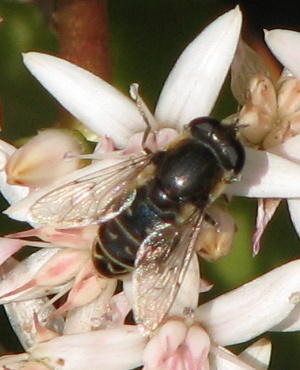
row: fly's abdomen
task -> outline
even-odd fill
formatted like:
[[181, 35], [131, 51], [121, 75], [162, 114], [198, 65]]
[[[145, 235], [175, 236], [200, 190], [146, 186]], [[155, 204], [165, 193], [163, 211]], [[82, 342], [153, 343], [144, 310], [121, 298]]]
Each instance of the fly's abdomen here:
[[131, 206], [112, 219], [100, 224], [96, 241], [93, 252], [93, 259], [94, 265], [101, 275], [108, 277], [114, 277], [128, 273], [133, 270], [137, 251], [143, 241], [157, 226], [163, 222], [172, 222], [175, 217], [175, 209], [163, 209], [155, 203], [149, 193], [152, 193], [153, 185], [151, 182], [137, 189], [136, 197]]

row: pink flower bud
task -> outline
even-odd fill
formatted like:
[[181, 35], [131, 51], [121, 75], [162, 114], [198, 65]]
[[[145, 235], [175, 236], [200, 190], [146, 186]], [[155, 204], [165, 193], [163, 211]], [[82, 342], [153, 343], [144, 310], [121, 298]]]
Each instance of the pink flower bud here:
[[34, 188], [44, 186], [83, 166], [84, 162], [78, 155], [85, 153], [86, 143], [81, 135], [70, 130], [48, 129], [40, 132], [19, 149], [14, 152], [9, 159], [6, 165], [7, 183], [15, 185], [21, 185]]

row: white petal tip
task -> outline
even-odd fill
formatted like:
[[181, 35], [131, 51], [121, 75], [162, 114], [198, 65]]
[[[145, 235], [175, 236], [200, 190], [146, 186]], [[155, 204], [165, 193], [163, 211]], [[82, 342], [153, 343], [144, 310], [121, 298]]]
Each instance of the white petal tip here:
[[298, 78], [300, 77], [300, 69], [299, 67], [300, 59], [299, 55], [300, 51], [300, 34], [299, 32], [283, 29], [276, 29], [269, 31], [265, 31], [265, 40], [268, 46], [277, 59], [286, 67]]

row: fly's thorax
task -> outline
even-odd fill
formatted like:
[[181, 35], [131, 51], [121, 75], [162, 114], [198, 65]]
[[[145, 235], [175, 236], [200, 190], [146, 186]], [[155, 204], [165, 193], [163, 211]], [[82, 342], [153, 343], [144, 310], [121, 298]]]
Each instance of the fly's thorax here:
[[224, 171], [221, 165], [213, 152], [206, 146], [194, 138], [188, 138], [181, 141], [175, 146], [162, 154], [157, 162], [157, 173], [155, 178], [157, 185], [166, 195], [172, 201], [202, 204], [205, 205], [210, 198], [210, 193], [218, 182], [222, 180]]

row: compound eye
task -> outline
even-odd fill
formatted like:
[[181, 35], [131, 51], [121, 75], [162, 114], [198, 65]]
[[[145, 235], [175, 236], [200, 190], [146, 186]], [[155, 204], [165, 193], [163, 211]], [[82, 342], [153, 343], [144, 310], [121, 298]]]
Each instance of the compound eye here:
[[187, 128], [190, 132], [193, 137], [205, 143], [206, 141], [220, 143], [218, 142], [222, 142], [224, 131], [228, 131], [226, 135], [230, 134], [231, 137], [235, 138], [236, 134], [234, 128], [231, 126], [225, 126], [219, 121], [213, 118], [209, 117], [201, 117], [193, 120], [187, 125]]
[[206, 146], [210, 148], [225, 170], [232, 171], [235, 173], [239, 173], [244, 165], [245, 155], [244, 147], [236, 137], [237, 132], [236, 125], [226, 125], [217, 120], [210, 117], [202, 117], [192, 120], [187, 126], [187, 128], [193, 138], [194, 138]]

